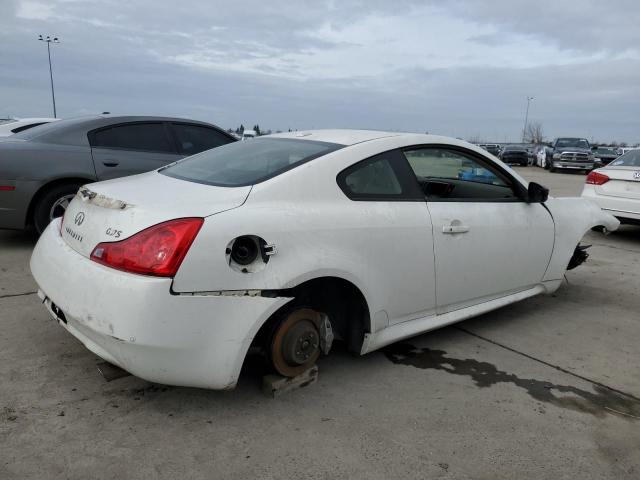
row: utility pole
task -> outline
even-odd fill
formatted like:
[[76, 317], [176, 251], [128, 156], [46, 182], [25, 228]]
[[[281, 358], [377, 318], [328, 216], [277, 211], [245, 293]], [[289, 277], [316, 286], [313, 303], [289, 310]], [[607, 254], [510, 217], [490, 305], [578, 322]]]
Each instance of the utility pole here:
[[525, 117], [522, 135], [522, 143], [525, 143], [525, 138], [527, 125], [528, 119], [528, 115], [530, 103], [534, 98], [535, 97], [531, 97], [527, 96], [527, 103]]
[[52, 73], [52, 69], [50, 47], [50, 43], [60, 43], [58, 37], [53, 37], [47, 36], [43, 38], [43, 35], [39, 35], [38, 41], [46, 42], [47, 46], [50, 75], [51, 88], [53, 107], [53, 117], [57, 118], [56, 106], [55, 99], [54, 86]]

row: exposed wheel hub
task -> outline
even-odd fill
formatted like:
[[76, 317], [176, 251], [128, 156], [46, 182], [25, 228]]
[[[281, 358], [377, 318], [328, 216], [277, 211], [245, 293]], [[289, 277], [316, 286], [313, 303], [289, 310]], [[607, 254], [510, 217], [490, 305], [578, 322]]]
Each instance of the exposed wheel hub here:
[[316, 327], [310, 320], [302, 320], [291, 327], [285, 336], [283, 343], [283, 355], [285, 360], [290, 364], [301, 365], [308, 361], [315, 353], [319, 348], [319, 335]]
[[285, 376], [292, 377], [298, 375], [313, 366], [320, 354], [320, 340], [319, 327], [322, 317], [320, 313], [306, 308], [301, 308], [289, 313], [281, 322], [274, 333], [270, 348], [272, 363], [277, 372]]

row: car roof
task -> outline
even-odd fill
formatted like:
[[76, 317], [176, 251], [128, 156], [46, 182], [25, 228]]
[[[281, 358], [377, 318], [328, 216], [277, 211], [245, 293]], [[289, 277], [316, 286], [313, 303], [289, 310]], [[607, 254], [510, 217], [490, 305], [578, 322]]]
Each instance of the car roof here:
[[58, 143], [76, 145], [88, 145], [86, 134], [89, 131], [99, 128], [130, 122], [161, 121], [184, 122], [195, 124], [200, 124], [214, 127], [223, 132], [223, 130], [212, 124], [206, 122], [188, 119], [172, 117], [103, 114], [68, 118], [38, 126], [12, 136], [18, 139], [31, 140], [47, 143]]
[[287, 132], [269, 135], [269, 137], [283, 138], [300, 139], [339, 144], [346, 146], [377, 139], [402, 135], [407, 134], [400, 132], [391, 132], [371, 130], [343, 129], [319, 129], [317, 130], [307, 130], [291, 132]]

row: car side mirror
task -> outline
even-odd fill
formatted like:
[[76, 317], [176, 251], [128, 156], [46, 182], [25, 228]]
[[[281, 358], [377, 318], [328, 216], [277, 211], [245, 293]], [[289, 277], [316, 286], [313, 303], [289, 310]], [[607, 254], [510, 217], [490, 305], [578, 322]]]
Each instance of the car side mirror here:
[[530, 182], [528, 186], [527, 195], [527, 203], [543, 203], [547, 201], [549, 192], [549, 189], [539, 184], [534, 182]]

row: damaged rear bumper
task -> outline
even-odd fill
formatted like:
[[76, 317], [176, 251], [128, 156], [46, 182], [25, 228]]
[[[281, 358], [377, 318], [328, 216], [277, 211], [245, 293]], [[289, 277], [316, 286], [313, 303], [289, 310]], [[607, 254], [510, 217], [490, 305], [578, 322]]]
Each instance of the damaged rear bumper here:
[[244, 358], [252, 340], [261, 325], [279, 308], [291, 299], [282, 297], [270, 298], [257, 295], [216, 295], [204, 294], [176, 295], [171, 293], [171, 279], [136, 275], [114, 270], [91, 261], [71, 249], [58, 234], [58, 222], [54, 221], [44, 232], [34, 250], [31, 260], [31, 270], [40, 290], [39, 295], [52, 316], [68, 331], [77, 338], [90, 350], [102, 358], [145, 380], [173, 385], [220, 389], [232, 388], [237, 381]]

